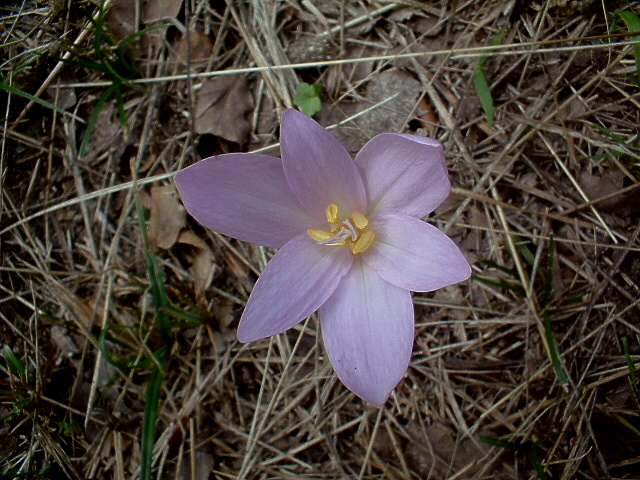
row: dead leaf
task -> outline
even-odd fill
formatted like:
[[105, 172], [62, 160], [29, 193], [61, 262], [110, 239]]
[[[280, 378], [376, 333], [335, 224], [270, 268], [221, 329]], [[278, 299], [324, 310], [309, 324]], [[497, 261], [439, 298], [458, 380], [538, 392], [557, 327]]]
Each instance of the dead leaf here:
[[186, 65], [187, 64], [187, 60], [190, 56], [190, 62], [195, 62], [209, 59], [212, 53], [214, 44], [209, 36], [202, 32], [196, 31], [182, 37], [178, 43], [176, 54], [179, 62]]
[[175, 243], [180, 243], [190, 245], [196, 248], [195, 252], [191, 259], [191, 265], [189, 269], [194, 283], [194, 288], [197, 299], [200, 299], [211, 283], [217, 267], [214, 256], [209, 247], [203, 240], [190, 230], [184, 229], [180, 233]]
[[[625, 176], [623, 172], [618, 170], [608, 170], [601, 175], [593, 175], [588, 172], [582, 172], [579, 178], [579, 182], [589, 199], [594, 200], [615, 193], [622, 189], [623, 185], [623, 181]], [[598, 208], [607, 210], [614, 206], [620, 201], [620, 197], [614, 197], [597, 203]]]
[[194, 283], [194, 288], [196, 296], [196, 299], [200, 299], [206, 290], [210, 285], [217, 267], [213, 253], [207, 248], [201, 248], [196, 250], [196, 252], [193, 257], [190, 269]]
[[195, 127], [197, 132], [201, 134], [209, 133], [239, 144], [244, 144], [249, 140], [251, 132], [251, 125], [247, 117], [253, 108], [253, 101], [247, 80], [242, 76], [235, 75], [218, 77], [205, 81], [199, 92], [195, 109]]
[[122, 127], [116, 111], [115, 100], [110, 100], [105, 103], [98, 115], [96, 122], [89, 139], [85, 156], [85, 161], [89, 163], [98, 157], [110, 148], [114, 148], [118, 152], [122, 149], [123, 152], [125, 147], [125, 142], [119, 139]]
[[74, 88], [63, 88], [58, 85], [54, 85], [47, 88], [47, 94], [51, 102], [55, 104], [61, 108], [67, 110], [76, 105], [77, 101], [77, 97], [76, 92]]
[[235, 322], [236, 318], [234, 314], [233, 304], [229, 301], [221, 297], [216, 303], [216, 308], [214, 314], [221, 331], [229, 330]]
[[136, 12], [136, 2], [125, 0], [114, 0], [105, 15], [104, 19], [109, 29], [117, 38], [121, 40], [126, 38], [138, 31], [137, 25], [135, 21], [137, 17]]
[[[205, 452], [200, 451], [196, 452], [195, 461], [192, 467], [190, 462], [182, 462], [180, 473], [178, 477], [181, 480], [207, 480], [212, 472], [215, 463], [212, 455]], [[195, 466], [195, 471], [191, 470]]]
[[417, 427], [408, 429], [416, 439], [427, 440], [430, 445], [407, 450], [407, 460], [409, 465], [424, 475], [424, 478], [450, 478], [451, 474], [465, 472], [464, 478], [469, 478], [482, 467], [482, 460], [488, 448], [468, 438], [461, 439], [454, 436], [453, 430], [443, 423], [437, 421], [419, 430]]
[[154, 185], [151, 189], [151, 209], [148, 227], [149, 240], [151, 244], [163, 249], [168, 249], [172, 247], [176, 241], [180, 232], [186, 225], [186, 215], [185, 210], [179, 201], [178, 194], [173, 184], [161, 186]]
[[204, 249], [208, 248], [207, 244], [198, 236], [190, 230], [185, 230], [181, 231], [177, 240], [176, 243], [180, 243], [190, 245], [199, 248]]
[[[452, 306], [452, 308], [440, 308], [435, 318], [441, 319], [446, 318], [460, 321], [469, 318], [470, 312], [464, 308], [466, 301], [461, 288], [454, 285], [439, 290], [435, 293], [434, 298], [435, 300]], [[464, 328], [464, 323], [456, 323], [456, 327]], [[463, 308], [456, 308], [457, 305]], [[461, 332], [455, 332], [456, 334]]]
[[230, 269], [232, 273], [233, 277], [241, 280], [245, 280], [249, 278], [249, 272], [247, 267], [243, 263], [236, 259], [234, 255], [230, 254], [225, 257], [225, 260]]
[[54, 325], [51, 330], [51, 338], [53, 342], [61, 353], [65, 356], [70, 358], [79, 353], [80, 351], [76, 345], [73, 340], [68, 334], [64, 332], [60, 326]]
[[433, 108], [431, 106], [427, 101], [425, 97], [422, 97], [419, 102], [419, 107], [421, 111], [422, 115], [420, 115], [420, 122], [422, 126], [427, 132], [428, 136], [435, 138], [435, 132], [438, 124], [438, 120]]
[[337, 129], [333, 132], [349, 151], [356, 152], [375, 134], [386, 132], [400, 132], [405, 130], [408, 122], [412, 119], [410, 115], [414, 110], [418, 95], [422, 89], [420, 82], [414, 77], [405, 72], [395, 69], [390, 69], [373, 76], [366, 89], [365, 100], [357, 103], [340, 102], [333, 108], [323, 110], [320, 114], [321, 123], [328, 125], [342, 120], [346, 117], [365, 110], [376, 104], [384, 102], [384, 104], [359, 117], [343, 128]]
[[145, 23], [151, 22], [164, 19], [172, 19], [178, 16], [183, 2], [182, 0], [148, 0], [143, 10], [142, 18]]

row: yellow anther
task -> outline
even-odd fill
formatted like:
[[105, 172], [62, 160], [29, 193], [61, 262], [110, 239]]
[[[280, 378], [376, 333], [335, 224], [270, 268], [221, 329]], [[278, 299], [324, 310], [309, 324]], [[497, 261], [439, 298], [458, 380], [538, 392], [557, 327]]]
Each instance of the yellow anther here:
[[369, 223], [369, 221], [367, 217], [361, 212], [355, 209], [352, 213], [352, 218], [356, 227], [361, 230], [367, 227]]
[[363, 252], [367, 250], [372, 244], [375, 236], [374, 232], [370, 230], [365, 232], [358, 238], [356, 242], [351, 245], [351, 250], [353, 254], [358, 254]]
[[315, 229], [308, 229], [307, 232], [309, 236], [313, 239], [318, 242], [322, 242], [325, 241], [331, 237], [332, 235], [331, 233], [326, 231]]
[[338, 205], [334, 203], [331, 203], [326, 209], [326, 215], [328, 222], [332, 223], [336, 223], [338, 221], [339, 209]]

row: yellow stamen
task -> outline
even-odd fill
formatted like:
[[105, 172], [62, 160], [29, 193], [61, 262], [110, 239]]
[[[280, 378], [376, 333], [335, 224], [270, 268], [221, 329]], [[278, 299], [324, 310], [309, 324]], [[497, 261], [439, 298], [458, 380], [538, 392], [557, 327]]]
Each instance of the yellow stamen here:
[[361, 253], [367, 250], [372, 244], [375, 236], [374, 232], [370, 230], [365, 232], [358, 238], [356, 242], [351, 245], [351, 250], [353, 254]]
[[332, 236], [333, 235], [329, 232], [325, 231], [316, 229], [308, 229], [307, 232], [311, 238], [318, 242], [322, 242], [326, 240]]
[[352, 218], [356, 227], [361, 230], [367, 227], [369, 223], [369, 220], [362, 212], [355, 210], [352, 213]]
[[326, 215], [328, 222], [332, 223], [336, 223], [338, 221], [339, 209], [338, 205], [334, 203], [331, 203], [326, 209]]

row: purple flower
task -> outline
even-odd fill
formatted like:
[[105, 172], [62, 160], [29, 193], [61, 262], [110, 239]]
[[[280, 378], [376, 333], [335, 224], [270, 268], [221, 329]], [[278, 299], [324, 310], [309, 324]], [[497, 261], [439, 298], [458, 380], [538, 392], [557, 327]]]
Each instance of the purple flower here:
[[469, 265], [455, 244], [445, 234], [420, 219], [440, 205], [449, 194], [450, 188], [442, 147], [437, 140], [410, 135], [389, 133], [376, 136], [366, 144], [353, 160], [336, 138], [310, 118], [294, 110], [285, 110], [281, 123], [281, 147], [282, 159], [250, 153], [226, 154], [208, 158], [179, 172], [174, 178], [188, 212], [206, 227], [238, 239], [280, 249], [256, 283], [239, 324], [238, 339], [244, 343], [282, 333], [319, 309], [325, 347], [336, 374], [350, 390], [369, 402], [381, 407], [406, 371], [411, 357], [414, 334], [414, 313], [410, 291], [431, 291], [467, 279], [471, 272]]

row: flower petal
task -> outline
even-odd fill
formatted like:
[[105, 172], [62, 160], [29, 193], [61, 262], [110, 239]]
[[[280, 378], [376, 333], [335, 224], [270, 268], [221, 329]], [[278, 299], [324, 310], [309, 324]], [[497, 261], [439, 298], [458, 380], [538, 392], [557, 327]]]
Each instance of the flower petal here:
[[281, 123], [281, 147], [284, 169], [287, 180], [294, 194], [309, 213], [319, 220], [326, 222], [325, 209], [330, 203], [335, 203], [346, 212], [365, 209], [366, 201], [365, 190], [359, 172], [347, 151], [334, 136], [309, 117], [293, 109], [288, 109], [283, 113]]
[[285, 245], [272, 259], [255, 285], [241, 319], [238, 331], [238, 339], [242, 342], [249, 342], [281, 333], [295, 325], [318, 309], [335, 290], [344, 274], [349, 270], [353, 261], [353, 257], [348, 248], [335, 246], [317, 245], [306, 232], [297, 236]]
[[178, 189], [186, 208], [192, 216], [205, 226], [216, 231], [241, 240], [278, 248], [298, 234], [315, 224], [291, 192], [285, 178], [281, 160], [270, 156], [244, 153], [236, 153], [207, 158], [177, 173], [175, 179]]
[[407, 370], [411, 355], [414, 335], [414, 315], [410, 292], [386, 282], [363, 262], [357, 259], [349, 272], [344, 277], [335, 292], [320, 309], [324, 343], [330, 360], [339, 378], [352, 391], [367, 401], [381, 407]]
[[369, 201], [369, 213], [378, 212], [397, 212], [420, 218], [431, 212], [445, 200], [450, 191], [450, 183], [441, 145], [437, 140], [410, 135], [386, 133], [378, 135], [369, 141], [356, 156], [355, 160], [365, 185]]
[[364, 256], [365, 262], [387, 281], [399, 287], [414, 291], [432, 291], [470, 278], [471, 268], [459, 249], [451, 239], [435, 227], [411, 216], [390, 214], [372, 217], [370, 226], [375, 232], [375, 241]]

